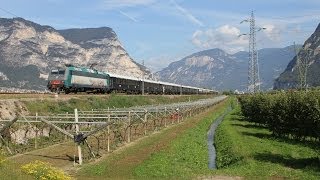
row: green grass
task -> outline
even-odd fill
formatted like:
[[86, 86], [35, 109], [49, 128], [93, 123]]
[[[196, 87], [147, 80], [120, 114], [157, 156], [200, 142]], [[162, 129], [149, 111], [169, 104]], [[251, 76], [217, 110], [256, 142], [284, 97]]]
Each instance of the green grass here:
[[17, 166], [3, 159], [5, 158], [1, 155], [0, 156], [0, 179], [5, 180], [16, 180], [23, 179], [25, 180], [34, 179], [30, 176], [25, 174], [21, 171], [20, 167], [15, 167]]
[[210, 172], [208, 168], [207, 133], [208, 129], [215, 119], [222, 115], [227, 106], [224, 106], [210, 115], [201, 120], [194, 128], [190, 129], [185, 132], [178, 138], [172, 141], [168, 150], [163, 151], [154, 154], [147, 160], [142, 164], [135, 169], [135, 173], [136, 177], [151, 178], [171, 178], [175, 177], [182, 178], [190, 178], [195, 176], [199, 174], [208, 173]]
[[57, 101], [51, 100], [42, 100], [41, 102], [37, 101], [38, 102], [32, 101], [22, 101], [26, 106], [28, 110], [31, 114], [35, 114], [37, 111], [39, 114], [58, 113], [73, 112], [74, 109], [77, 108], [81, 110], [102, 109], [113, 108], [113, 107], [118, 108], [138, 106], [156, 104], [170, 104], [168, 103], [191, 101], [211, 97], [213, 96], [198, 95], [188, 96], [144, 96], [134, 95], [130, 96], [116, 95], [112, 94], [109, 96], [94, 96], [90, 97], [86, 96], [74, 98], [67, 100], [61, 100]]
[[[124, 167], [120, 167], [118, 165], [113, 166], [115, 162], [118, 162], [127, 157], [131, 157], [139, 151], [153, 145], [158, 141], [162, 138], [161, 137], [158, 133], [157, 135], [149, 137], [143, 141], [139, 142], [139, 144], [137, 145], [131, 146], [125, 149], [119, 153], [113, 153], [105, 159], [100, 162], [96, 164], [87, 164], [83, 166], [81, 170], [77, 173], [77, 178], [80, 179], [91, 179], [89, 178], [98, 179], [106, 179], [104, 178], [111, 179], [115, 178], [124, 179], [132, 179], [132, 173], [134, 166], [130, 165], [129, 163], [124, 165], [126, 166]], [[171, 129], [166, 129], [160, 134], [166, 133], [166, 132]], [[117, 171], [121, 168], [121, 174]]]
[[304, 143], [287, 139], [280, 139], [272, 136], [271, 132], [252, 123], [241, 120], [240, 111], [239, 107], [237, 107], [232, 114], [228, 115], [219, 127], [217, 132], [216, 141], [218, 161], [218, 166], [220, 169], [211, 174], [214, 174], [245, 177], [250, 179], [263, 178], [283, 178], [306, 179], [320, 179], [320, 160], [318, 159], [319, 155], [319, 145], [314, 142]]

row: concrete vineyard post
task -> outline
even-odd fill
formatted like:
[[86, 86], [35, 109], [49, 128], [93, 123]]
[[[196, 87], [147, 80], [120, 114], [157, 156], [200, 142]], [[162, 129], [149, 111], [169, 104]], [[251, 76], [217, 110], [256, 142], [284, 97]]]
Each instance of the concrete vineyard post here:
[[[78, 121], [79, 123], [78, 118], [78, 113], [77, 109], [74, 110], [75, 116], [76, 130], [76, 134], [79, 134], [79, 130], [80, 132]], [[80, 144], [79, 143], [77, 147], [78, 151], [79, 161], [79, 165], [82, 165], [82, 153]]]

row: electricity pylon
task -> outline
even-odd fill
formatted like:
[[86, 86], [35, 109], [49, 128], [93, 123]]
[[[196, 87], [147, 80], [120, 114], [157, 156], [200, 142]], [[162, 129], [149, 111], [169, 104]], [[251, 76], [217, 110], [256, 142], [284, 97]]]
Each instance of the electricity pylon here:
[[[260, 85], [259, 72], [258, 57], [258, 53], [256, 47], [256, 32], [262, 30], [266, 28], [256, 28], [255, 23], [255, 18], [252, 10], [250, 19], [244, 20], [240, 23], [247, 22], [251, 23], [250, 24], [249, 43], [249, 55], [248, 74], [248, 84], [247, 91], [250, 93], [255, 93], [260, 91]], [[244, 35], [249, 35], [247, 34], [242, 34], [239, 36]]]

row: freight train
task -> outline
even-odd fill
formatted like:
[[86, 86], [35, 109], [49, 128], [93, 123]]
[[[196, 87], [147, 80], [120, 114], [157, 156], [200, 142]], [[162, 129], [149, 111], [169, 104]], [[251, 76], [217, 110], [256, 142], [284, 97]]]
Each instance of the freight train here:
[[218, 92], [213, 90], [181, 85], [170, 83], [145, 79], [141, 79], [132, 77], [128, 77], [111, 73], [102, 72], [91, 68], [77, 67], [68, 64], [65, 68], [52, 69], [48, 77], [48, 82], [47, 86], [50, 91], [58, 93], [63, 92], [66, 94], [73, 93], [81, 92], [94, 93], [109, 93], [113, 92], [117, 93], [138, 94], [217, 94]]

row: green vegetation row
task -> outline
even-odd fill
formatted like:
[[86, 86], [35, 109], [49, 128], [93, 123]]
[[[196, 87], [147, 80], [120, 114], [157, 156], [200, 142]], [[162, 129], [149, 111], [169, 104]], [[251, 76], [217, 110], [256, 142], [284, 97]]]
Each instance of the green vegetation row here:
[[[243, 158], [240, 152], [239, 154], [239, 149], [241, 148], [241, 144], [238, 142], [241, 142], [241, 137], [235, 137], [234, 136], [233, 132], [230, 132], [229, 129], [230, 127], [223, 121], [230, 121], [231, 118], [235, 117], [231, 115], [227, 115], [217, 129], [216, 128], [215, 139], [214, 144], [216, 148], [216, 164], [218, 169], [224, 168], [228, 166], [238, 162], [243, 159]], [[230, 114], [234, 113], [237, 110], [233, 110]], [[230, 137], [234, 137], [234, 138], [230, 138]]]
[[287, 137], [275, 137], [268, 128], [257, 125], [257, 123], [249, 122], [242, 115], [239, 105], [228, 115], [227, 115], [217, 129], [215, 139], [215, 143], [217, 154], [217, 162], [218, 170], [211, 171], [211, 176], [230, 176], [234, 178], [255, 179], [320, 179], [320, 165], [318, 147], [318, 142], [311, 142], [313, 141], [304, 142], [286, 138]]
[[300, 140], [309, 140], [311, 139], [319, 141], [320, 135], [320, 91], [311, 91], [309, 92], [283, 92], [275, 94], [258, 94], [240, 97], [239, 99], [241, 106], [242, 112], [246, 120], [268, 128], [275, 136], [284, 137]]
[[113, 94], [109, 96], [85, 96], [76, 98], [72, 98], [69, 100], [60, 100], [56, 101], [52, 100], [42, 100], [41, 102], [37, 101], [38, 102], [30, 101], [25, 101], [24, 104], [26, 104], [28, 110], [31, 114], [35, 114], [36, 112], [40, 114], [56, 113], [60, 113], [73, 112], [75, 108], [82, 110], [102, 109], [115, 108], [119, 108], [137, 106], [157, 104], [167, 104], [179, 102], [192, 101], [205, 98], [212, 97], [212, 96], [201, 95], [185, 96], [142, 96], [136, 95], [138, 96], [133, 96], [115, 95]]

